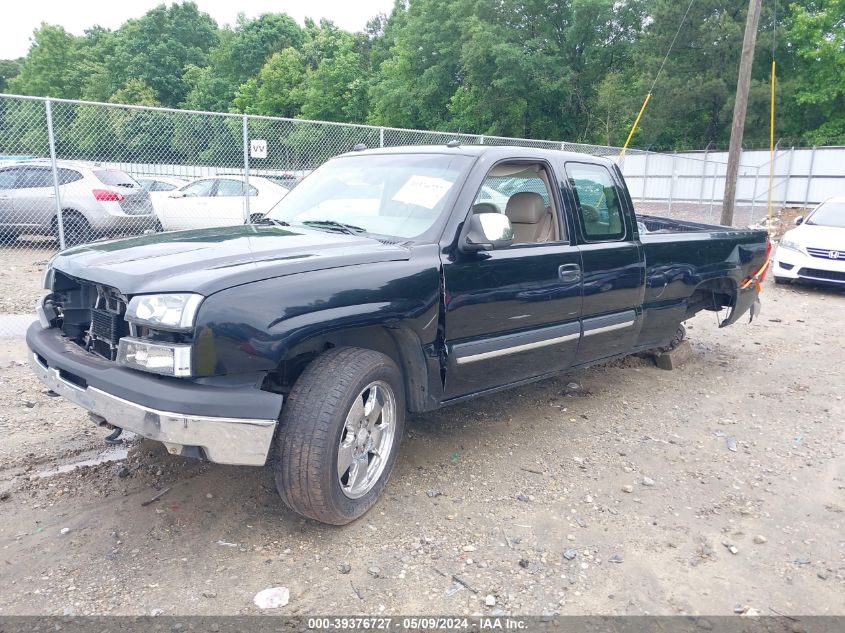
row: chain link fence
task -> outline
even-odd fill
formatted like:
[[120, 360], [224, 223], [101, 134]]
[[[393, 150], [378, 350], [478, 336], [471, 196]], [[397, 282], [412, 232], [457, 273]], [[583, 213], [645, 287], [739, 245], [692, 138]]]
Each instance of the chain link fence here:
[[[101, 239], [168, 230], [225, 226], [257, 221], [306, 176], [332, 156], [351, 150], [357, 144], [375, 147], [446, 143], [455, 139], [464, 144], [515, 145], [619, 157], [619, 148], [575, 143], [403, 129], [234, 114], [202, 112], [6, 95], [0, 95], [0, 333], [4, 332], [3, 315], [28, 314], [40, 292], [41, 269], [58, 249]], [[710, 222], [719, 222], [725, 165], [713, 159], [629, 150], [620, 162], [639, 212]], [[753, 223], [756, 210], [764, 214], [765, 199], [760, 200], [760, 165], [741, 168], [736, 225]]]

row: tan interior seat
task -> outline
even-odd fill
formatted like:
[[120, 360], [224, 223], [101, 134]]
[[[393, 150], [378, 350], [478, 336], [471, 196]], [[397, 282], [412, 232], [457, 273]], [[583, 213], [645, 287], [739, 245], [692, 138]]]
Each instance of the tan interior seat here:
[[542, 197], [536, 192], [520, 192], [512, 195], [508, 200], [505, 212], [512, 225], [516, 243], [526, 243], [547, 242], [552, 240], [552, 214], [546, 207]]

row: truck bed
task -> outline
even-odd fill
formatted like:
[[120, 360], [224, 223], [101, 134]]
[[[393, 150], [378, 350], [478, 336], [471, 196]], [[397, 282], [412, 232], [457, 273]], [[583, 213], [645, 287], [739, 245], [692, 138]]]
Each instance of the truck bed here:
[[648, 215], [636, 214], [640, 235], [659, 234], [689, 233], [706, 232], [721, 232], [733, 230], [743, 230], [719, 225], [713, 225]]

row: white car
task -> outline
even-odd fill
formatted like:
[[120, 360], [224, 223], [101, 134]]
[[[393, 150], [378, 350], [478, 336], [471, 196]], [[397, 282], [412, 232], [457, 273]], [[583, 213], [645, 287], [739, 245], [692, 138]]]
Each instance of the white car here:
[[777, 283], [788, 283], [794, 281], [805, 281], [845, 286], [845, 196], [828, 199], [817, 207], [805, 218], [799, 216], [795, 221], [797, 227], [785, 233], [781, 239], [775, 255], [773, 275]]
[[156, 195], [161, 195], [175, 190], [187, 184], [190, 180], [167, 176], [157, 176], [136, 176], [135, 179], [154, 199]]
[[199, 178], [171, 192], [166, 196], [155, 201], [156, 213], [164, 230], [177, 230], [231, 226], [243, 224], [247, 218], [246, 213], [246, 191], [249, 197], [249, 219], [255, 221], [266, 213], [287, 194], [289, 190], [265, 178], [250, 176], [248, 186], [243, 177], [235, 175]]
[[166, 198], [171, 192], [176, 191], [179, 187], [183, 187], [188, 184], [189, 180], [185, 178], [175, 178], [172, 176], [135, 176], [135, 180], [150, 194], [150, 198], [154, 200], [158, 198]]
[[[157, 217], [161, 215], [160, 210], [163, 204], [163, 200], [176, 190], [189, 182], [189, 180], [166, 176], [157, 176], [136, 176], [135, 179], [149, 195], [156, 213]], [[162, 227], [155, 227], [159, 229]]]

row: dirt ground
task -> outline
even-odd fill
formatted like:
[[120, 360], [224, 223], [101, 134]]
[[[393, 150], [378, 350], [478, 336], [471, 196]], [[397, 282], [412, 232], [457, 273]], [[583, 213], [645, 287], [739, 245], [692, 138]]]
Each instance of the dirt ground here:
[[[91, 424], [83, 412], [44, 392], [25, 365], [25, 348], [21, 340], [0, 340], [0, 575], [0, 614], [254, 614], [253, 595], [267, 587], [288, 586], [291, 603], [277, 612], [291, 614], [730, 614], [750, 607], [764, 614], [845, 614], [845, 336], [842, 325], [845, 292], [766, 284], [761, 318], [720, 330], [712, 313], [701, 314], [688, 324], [694, 359], [676, 371], [661, 371], [645, 359], [631, 358], [413, 418], [407, 429], [396, 469], [379, 504], [361, 520], [342, 528], [319, 525], [286, 512], [278, 498], [269, 469], [236, 468], [171, 457], [153, 443], [131, 443], [126, 460], [118, 451], [106, 454], [114, 461], [44, 476], [80, 461], [102, 459], [104, 431]], [[141, 505], [166, 489], [159, 501]]]
[[[43, 294], [42, 285], [43, 270], [50, 259], [55, 253], [55, 248], [51, 242], [30, 242], [19, 240], [13, 247], [5, 246], [0, 248], [0, 316], [6, 314], [34, 314], [35, 301]], [[5, 335], [0, 322], [0, 336]]]

